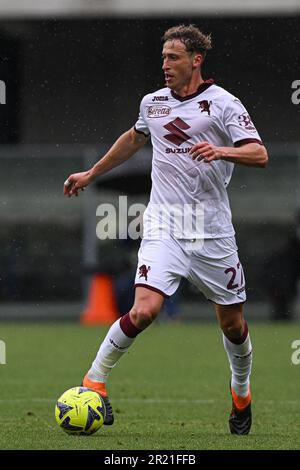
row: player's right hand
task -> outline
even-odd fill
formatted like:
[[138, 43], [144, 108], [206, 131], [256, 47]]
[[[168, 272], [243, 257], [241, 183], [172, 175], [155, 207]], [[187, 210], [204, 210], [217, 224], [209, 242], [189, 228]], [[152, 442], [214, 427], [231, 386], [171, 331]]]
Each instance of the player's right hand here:
[[85, 188], [90, 184], [92, 180], [91, 176], [90, 171], [86, 171], [84, 172], [83, 172], [72, 174], [68, 177], [64, 183], [63, 191], [65, 196], [66, 195], [69, 197], [74, 196], [72, 195], [78, 196], [78, 192], [79, 190], [84, 191]]

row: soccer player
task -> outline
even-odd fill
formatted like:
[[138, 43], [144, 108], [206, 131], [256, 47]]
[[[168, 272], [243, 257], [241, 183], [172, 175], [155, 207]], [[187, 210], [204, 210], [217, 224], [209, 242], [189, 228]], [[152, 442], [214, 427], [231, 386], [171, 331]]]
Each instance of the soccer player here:
[[[252, 360], [252, 348], [247, 324], [243, 315], [243, 306], [246, 299], [243, 269], [239, 259], [226, 188], [230, 181], [235, 164], [264, 168], [268, 160], [267, 152], [245, 108], [237, 98], [210, 80], [202, 79], [202, 68], [207, 52], [211, 47], [211, 39], [193, 25], [180, 25], [168, 29], [163, 36], [162, 66], [166, 87], [145, 96], [141, 102], [139, 118], [133, 127], [119, 137], [107, 153], [90, 170], [70, 175], [64, 185], [64, 195], [75, 196], [99, 176], [128, 160], [135, 153], [151, 138], [153, 148], [152, 185], [150, 200], [144, 215], [144, 232], [139, 252], [135, 284], [135, 301], [130, 311], [112, 325], [102, 343], [90, 369], [84, 377], [83, 385], [95, 390], [104, 397], [107, 408], [106, 425], [114, 422], [113, 412], [107, 394], [106, 385], [109, 374], [123, 354], [127, 352], [139, 334], [152, 323], [161, 310], [164, 299], [176, 292], [182, 276], [188, 279], [214, 304], [231, 370], [230, 388], [232, 399], [232, 409], [229, 420], [231, 434], [249, 434], [252, 419], [251, 410], [250, 376]], [[188, 228], [179, 230], [176, 217], [165, 218], [166, 213], [170, 215], [173, 208], [181, 210], [181, 215], [190, 219]], [[163, 208], [163, 214], [156, 207]]]

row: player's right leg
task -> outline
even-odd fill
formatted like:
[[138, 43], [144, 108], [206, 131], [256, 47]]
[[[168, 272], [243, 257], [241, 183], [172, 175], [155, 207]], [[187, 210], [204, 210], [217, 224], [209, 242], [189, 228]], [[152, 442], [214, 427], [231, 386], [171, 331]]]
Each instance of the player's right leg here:
[[106, 407], [106, 415], [104, 424], [109, 425], [113, 424], [114, 420], [113, 412], [107, 395], [106, 384], [109, 373], [119, 360], [128, 350], [133, 343], [138, 334], [150, 325], [160, 312], [165, 297], [160, 293], [145, 287], [136, 287], [134, 304], [131, 311], [113, 323], [102, 343], [90, 369], [84, 378], [83, 385], [94, 390], [103, 397]]

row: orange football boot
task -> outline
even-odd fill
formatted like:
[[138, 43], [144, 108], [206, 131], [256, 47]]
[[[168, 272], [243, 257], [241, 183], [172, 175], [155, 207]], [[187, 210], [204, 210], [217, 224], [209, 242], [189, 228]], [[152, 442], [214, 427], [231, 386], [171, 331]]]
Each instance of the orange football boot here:
[[231, 434], [244, 435], [249, 434], [251, 428], [252, 422], [251, 399], [251, 393], [249, 388], [249, 394], [245, 397], [238, 396], [232, 388], [230, 382], [230, 391], [232, 398], [232, 408], [231, 413], [229, 419], [229, 426]]
[[93, 381], [89, 379], [87, 374], [86, 374], [83, 380], [82, 385], [96, 392], [102, 397], [105, 407], [105, 412], [106, 410], [104, 421], [104, 425], [112, 425], [114, 422], [114, 417], [112, 407], [109, 400], [107, 395], [105, 383], [97, 382]]

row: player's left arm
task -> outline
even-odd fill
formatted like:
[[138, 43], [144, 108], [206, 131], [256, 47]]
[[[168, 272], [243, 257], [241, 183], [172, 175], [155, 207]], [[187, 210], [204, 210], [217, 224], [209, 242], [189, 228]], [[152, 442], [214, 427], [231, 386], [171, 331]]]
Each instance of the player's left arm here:
[[208, 142], [200, 142], [193, 146], [190, 151], [190, 154], [193, 160], [202, 160], [207, 163], [216, 160], [222, 160], [244, 165], [249, 166], [265, 168], [268, 162], [268, 154], [266, 149], [263, 145], [256, 142], [246, 143], [237, 147], [218, 147]]

